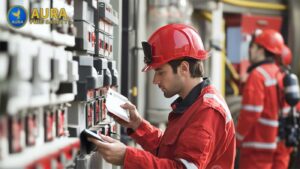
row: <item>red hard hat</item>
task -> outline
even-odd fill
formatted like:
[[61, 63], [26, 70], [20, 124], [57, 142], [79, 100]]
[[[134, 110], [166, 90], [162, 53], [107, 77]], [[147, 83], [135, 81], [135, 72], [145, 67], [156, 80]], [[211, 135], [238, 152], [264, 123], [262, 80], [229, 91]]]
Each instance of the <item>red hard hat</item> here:
[[283, 49], [282, 50], [282, 55], [281, 53], [282, 61], [283, 65], [284, 65], [286, 66], [291, 64], [292, 60], [292, 53], [288, 46], [284, 45]]
[[142, 42], [142, 44], [145, 56], [144, 60], [146, 64], [142, 71], [146, 72], [147, 71], [158, 67], [170, 61], [185, 57], [189, 57], [194, 58], [200, 60], [204, 60], [208, 57], [208, 53], [205, 50], [201, 39], [197, 32], [193, 27], [181, 24], [169, 24], [162, 27], [155, 31], [150, 37], [147, 42]]
[[270, 29], [264, 29], [260, 34], [255, 37], [254, 42], [258, 44], [263, 47], [270, 52], [278, 56], [281, 56], [282, 49], [284, 45], [284, 41], [282, 35], [278, 32], [274, 30]]

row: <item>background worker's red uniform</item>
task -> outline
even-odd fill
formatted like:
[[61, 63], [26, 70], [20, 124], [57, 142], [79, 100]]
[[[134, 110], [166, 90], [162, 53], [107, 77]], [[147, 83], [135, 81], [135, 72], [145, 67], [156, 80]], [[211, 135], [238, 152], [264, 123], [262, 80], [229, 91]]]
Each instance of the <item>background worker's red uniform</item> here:
[[268, 61], [264, 61], [254, 66], [252, 71], [251, 71], [244, 88], [243, 93], [242, 109], [239, 116], [236, 135], [237, 137], [237, 144], [240, 149], [240, 156], [239, 167], [242, 169], [251, 169], [255, 168], [264, 169], [270, 169], [279, 168], [283, 169], [288, 167], [289, 155], [292, 149], [284, 147], [284, 142], [277, 143], [278, 128], [279, 124], [278, 120], [279, 112], [281, 108], [279, 104], [279, 93], [277, 85], [282, 83], [282, 74], [276, 64]]
[[[235, 152], [235, 137], [234, 125], [228, 108], [224, 100], [211, 85], [205, 86], [201, 86], [208, 81], [206, 80], [196, 86], [184, 100], [177, 100], [176, 105], [172, 105], [173, 110], [169, 116], [168, 126], [164, 134], [158, 129], [154, 127], [144, 120], [136, 131], [130, 135], [147, 151], [127, 147], [124, 162], [124, 169], [179, 169], [187, 168], [191, 169], [204, 168], [214, 168], [232, 169], [234, 164]], [[183, 102], [190, 104], [185, 110], [178, 110], [177, 105]], [[194, 99], [190, 95], [195, 95]]]

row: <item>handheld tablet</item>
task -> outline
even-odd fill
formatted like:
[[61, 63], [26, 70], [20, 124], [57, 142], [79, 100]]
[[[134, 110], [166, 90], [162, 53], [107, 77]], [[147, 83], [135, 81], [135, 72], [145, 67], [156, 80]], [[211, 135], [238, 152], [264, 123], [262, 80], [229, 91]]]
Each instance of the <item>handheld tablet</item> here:
[[130, 121], [129, 118], [129, 111], [124, 109], [119, 106], [128, 102], [128, 99], [117, 92], [112, 90], [113, 89], [109, 89], [107, 94], [106, 103], [106, 107], [109, 112], [124, 120], [128, 122]]
[[85, 137], [87, 137], [85, 138], [91, 137], [100, 141], [105, 142], [107, 141], [105, 141], [98, 135], [91, 131], [87, 129], [84, 129], [81, 134]]

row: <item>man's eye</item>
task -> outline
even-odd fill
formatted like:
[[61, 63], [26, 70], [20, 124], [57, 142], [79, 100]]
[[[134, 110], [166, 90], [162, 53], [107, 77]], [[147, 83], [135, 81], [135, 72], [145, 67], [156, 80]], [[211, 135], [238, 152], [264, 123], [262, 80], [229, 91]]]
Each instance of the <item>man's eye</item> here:
[[163, 75], [165, 73], [161, 71], [157, 73], [159, 74], [157, 75]]

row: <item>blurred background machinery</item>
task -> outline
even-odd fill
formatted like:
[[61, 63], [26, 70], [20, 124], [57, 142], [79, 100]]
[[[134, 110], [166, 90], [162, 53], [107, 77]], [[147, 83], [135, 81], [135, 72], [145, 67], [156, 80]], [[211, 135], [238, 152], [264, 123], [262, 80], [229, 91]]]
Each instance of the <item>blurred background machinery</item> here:
[[[210, 51], [212, 56], [205, 64], [206, 75], [212, 79], [213, 83], [227, 98], [228, 104], [232, 105], [232, 111], [234, 115], [239, 112], [240, 97], [242, 90], [242, 79], [249, 65], [248, 56], [248, 47], [251, 34], [257, 29], [262, 29], [271, 28], [279, 31], [283, 34], [286, 43], [292, 50], [295, 55], [299, 50], [296, 46], [298, 44], [299, 34], [295, 27], [299, 23], [294, 19], [299, 17], [299, 2], [294, 0], [287, 1], [273, 0], [256, 1], [234, 0], [224, 0], [220, 1], [208, 0], [150, 0], [144, 1], [128, 0], [123, 2], [122, 43], [121, 90], [122, 94], [130, 97], [140, 110], [145, 110], [145, 115], [152, 123], [160, 123], [166, 121], [170, 109], [169, 105], [175, 98], [165, 99], [160, 91], [156, 86], [152, 85], [153, 72], [147, 73], [146, 78], [140, 71], [143, 66], [143, 55], [140, 42], [147, 39], [150, 34], [157, 28], [168, 23], [183, 23], [191, 25], [197, 28], [204, 42], [205, 47]], [[294, 55], [293, 60], [292, 69], [299, 77], [300, 71], [297, 65], [299, 64], [299, 57]]]

